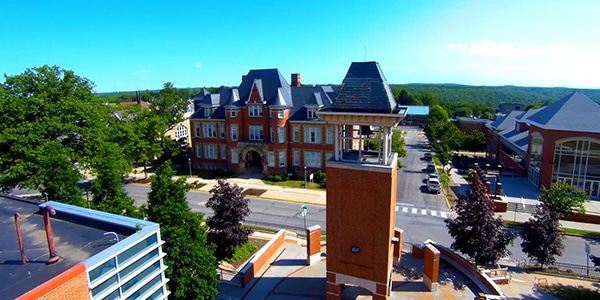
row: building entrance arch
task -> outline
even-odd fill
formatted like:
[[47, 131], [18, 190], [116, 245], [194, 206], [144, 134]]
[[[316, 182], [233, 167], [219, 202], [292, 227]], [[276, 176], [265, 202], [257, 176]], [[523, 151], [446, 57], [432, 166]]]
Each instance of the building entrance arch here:
[[253, 145], [249, 145], [241, 149], [240, 154], [241, 158], [239, 167], [241, 171], [241, 173], [245, 173], [249, 172], [254, 173], [259, 173], [266, 174], [267, 170], [267, 159], [265, 150]]

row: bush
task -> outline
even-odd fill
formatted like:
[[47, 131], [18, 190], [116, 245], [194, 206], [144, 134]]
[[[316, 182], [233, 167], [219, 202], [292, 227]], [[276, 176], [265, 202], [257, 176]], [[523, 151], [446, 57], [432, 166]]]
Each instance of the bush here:
[[326, 173], [321, 171], [322, 170], [318, 170], [318, 171], [314, 173], [314, 182], [320, 184], [322, 184], [326, 179]]
[[321, 186], [319, 187], [326, 188], [326, 178], [325, 177], [319, 185]]
[[274, 181], [274, 175], [270, 174], [267, 176], [267, 180], [270, 181]]
[[258, 246], [251, 242], [249, 243], [237, 246], [234, 251], [232, 257], [226, 259], [225, 261], [231, 264], [232, 263], [239, 261], [248, 259], [258, 248]]
[[274, 175], [273, 177], [273, 181], [278, 182], [282, 181], [282, 177], [279, 175]]

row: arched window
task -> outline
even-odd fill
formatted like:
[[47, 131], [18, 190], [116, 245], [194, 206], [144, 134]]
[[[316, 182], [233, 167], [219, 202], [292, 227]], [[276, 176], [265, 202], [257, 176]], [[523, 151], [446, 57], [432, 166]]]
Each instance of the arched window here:
[[176, 130], [175, 135], [175, 139], [178, 140], [185, 137], [186, 139], [188, 135], [188, 132], [187, 127], [186, 127], [183, 125], [179, 125]]
[[574, 138], [576, 139], [563, 140], [556, 143], [553, 160], [554, 168], [552, 178], [553, 182], [559, 181], [563, 181], [570, 184], [575, 187], [586, 192], [591, 197], [597, 198], [600, 197], [600, 140], [584, 138]]

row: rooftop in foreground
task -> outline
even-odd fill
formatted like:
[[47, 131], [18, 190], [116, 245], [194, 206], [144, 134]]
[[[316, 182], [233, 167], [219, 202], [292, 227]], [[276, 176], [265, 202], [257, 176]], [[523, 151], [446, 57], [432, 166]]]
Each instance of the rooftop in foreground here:
[[[60, 260], [53, 264], [46, 264], [49, 257], [49, 250], [43, 218], [40, 207], [37, 203], [29, 202], [16, 198], [0, 197], [0, 217], [2, 229], [0, 233], [0, 263], [2, 267], [0, 274], [0, 295], [5, 299], [13, 299], [25, 293], [111, 246], [117, 243], [113, 234], [104, 234], [108, 232], [116, 232], [120, 240], [134, 233], [133, 230], [113, 224], [78, 217], [57, 209], [57, 214], [51, 218], [51, 223], [54, 234], [54, 241]], [[17, 211], [21, 216], [20, 225], [23, 238], [24, 250], [29, 262], [23, 266], [21, 260], [18, 241], [15, 226], [15, 215]]]

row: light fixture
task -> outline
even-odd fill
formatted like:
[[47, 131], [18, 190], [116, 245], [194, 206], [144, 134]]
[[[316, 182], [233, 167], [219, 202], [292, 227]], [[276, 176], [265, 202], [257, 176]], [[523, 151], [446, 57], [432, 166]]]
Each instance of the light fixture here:
[[351, 248], [351, 252], [356, 254], [357, 253], [361, 252], [360, 251], [360, 248], [356, 246], [354, 246]]
[[392, 243], [399, 243], [400, 239], [397, 237], [392, 237]]

